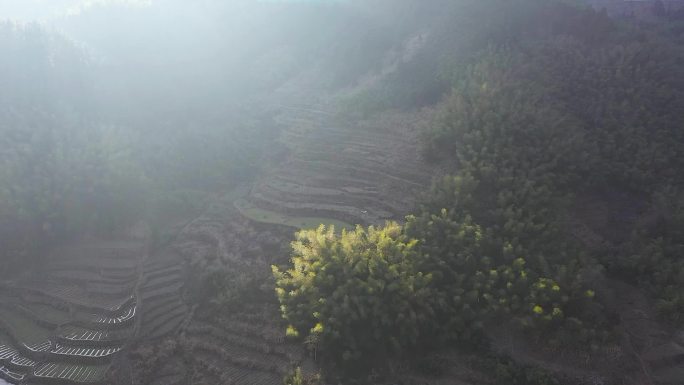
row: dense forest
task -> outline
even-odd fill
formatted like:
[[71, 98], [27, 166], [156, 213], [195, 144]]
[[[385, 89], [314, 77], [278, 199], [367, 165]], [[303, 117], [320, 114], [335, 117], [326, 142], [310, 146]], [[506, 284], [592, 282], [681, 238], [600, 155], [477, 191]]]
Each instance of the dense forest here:
[[[682, 378], [684, 287], [684, 135], [684, 10], [674, 2], [653, 1], [628, 14], [621, 7], [591, 7], [591, 2], [551, 0], [433, 0], [197, 2], [170, 0], [140, 4], [121, 2], [91, 4], [48, 23], [0, 21], [0, 289], [0, 376], [15, 383], [180, 384], [464, 383], [469, 384], [677, 384]], [[60, 351], [74, 341], [65, 332], [74, 329], [110, 334], [94, 344], [116, 358]], [[21, 354], [34, 364], [17, 365]]]

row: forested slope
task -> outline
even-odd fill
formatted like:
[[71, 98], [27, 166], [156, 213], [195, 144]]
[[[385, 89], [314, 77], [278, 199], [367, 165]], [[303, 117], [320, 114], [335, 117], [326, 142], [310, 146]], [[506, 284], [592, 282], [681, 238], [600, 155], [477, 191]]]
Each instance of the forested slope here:
[[[676, 11], [639, 20], [620, 20], [570, 1], [515, 0], [294, 2], [198, 2], [190, 5], [170, 0], [134, 10], [125, 5], [96, 5], [60, 22], [60, 33], [35, 25], [1, 24], [0, 63], [0, 273], [4, 277], [0, 337], [10, 356], [0, 359], [0, 373], [24, 376], [23, 381], [103, 382], [146, 384], [249, 384], [302, 383], [613, 384], [678, 384], [681, 380], [682, 249], [684, 84], [682, 24]], [[118, 20], [108, 29], [100, 28], [110, 17]]]
[[[409, 102], [405, 97], [416, 90], [441, 101], [423, 133], [424, 156], [448, 176], [441, 177], [402, 229], [393, 224], [335, 235], [327, 229], [300, 232], [293, 246], [293, 264], [287, 269], [275, 268], [279, 298], [292, 333], [316, 339], [333, 364], [356, 370], [374, 360], [385, 363], [388, 356], [416, 359], [423, 352], [446, 347], [491, 346], [522, 364], [546, 368], [556, 380], [569, 383], [626, 380], [677, 383], [680, 369], [664, 363], [674, 359], [677, 343], [672, 341], [681, 312], [678, 260], [681, 174], [682, 60], [675, 19], [638, 26], [609, 19], [606, 14], [559, 3], [524, 1], [502, 4], [462, 4], [459, 10], [479, 24], [438, 25], [416, 62], [399, 67], [395, 75], [351, 98], [347, 104], [370, 115], [390, 107], [415, 108], [432, 100], [421, 95]], [[637, 303], [642, 314], [660, 314], [654, 324], [615, 305], [627, 302]], [[394, 79], [414, 80], [412, 87]], [[539, 377], [534, 384], [554, 380]]]

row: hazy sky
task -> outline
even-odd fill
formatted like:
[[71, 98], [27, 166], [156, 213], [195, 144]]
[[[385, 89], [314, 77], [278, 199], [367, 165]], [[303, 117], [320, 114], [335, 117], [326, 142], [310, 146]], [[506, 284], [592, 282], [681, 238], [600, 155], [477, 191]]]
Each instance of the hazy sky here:
[[64, 16], [71, 12], [78, 12], [78, 10], [93, 4], [104, 3], [114, 3], [147, 4], [152, 0], [0, 0], [0, 19], [13, 19], [25, 21], [38, 20], [44, 20], [56, 17]]
[[[80, 12], [83, 9], [93, 5], [102, 4], [112, 4], [147, 5], [154, 2], [173, 1], [169, 0], [0, 0], [0, 20], [10, 19], [24, 21], [44, 21]], [[325, 1], [323, 0], [250, 0], [252, 1]], [[236, 0], [213, 0], [219, 3], [223, 2], [238, 1]], [[186, 0], [189, 4], [206, 0]], [[248, 3], [249, 0], [240, 0]], [[336, 1], [334, 0], [324, 0], [327, 1]]]

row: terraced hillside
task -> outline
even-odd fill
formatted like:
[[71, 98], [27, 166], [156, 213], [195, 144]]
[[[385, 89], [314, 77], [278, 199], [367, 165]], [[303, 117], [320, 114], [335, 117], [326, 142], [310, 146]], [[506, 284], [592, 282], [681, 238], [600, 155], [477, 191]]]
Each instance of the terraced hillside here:
[[142, 338], [158, 338], [177, 331], [188, 316], [189, 310], [182, 297], [182, 290], [185, 284], [185, 273], [184, 262], [178, 254], [169, 251], [165, 251], [151, 256], [144, 264], [142, 278], [139, 290], [139, 301], [141, 305], [141, 315], [139, 335]]
[[261, 303], [253, 305], [231, 315], [221, 318], [219, 322], [194, 321], [187, 329], [180, 343], [188, 363], [193, 367], [202, 369], [199, 376], [205, 383], [278, 385], [282, 383], [283, 378], [295, 366], [302, 365], [311, 371], [314, 367], [312, 363], [304, 360], [303, 352], [300, 346], [285, 341], [282, 326], [278, 323], [279, 316], [276, 307]]
[[[0, 294], [0, 377], [18, 385], [131, 384], [278, 384], [297, 365], [314, 372], [315, 368], [300, 345], [284, 340], [284, 331], [269, 279], [273, 258], [287, 255], [285, 247], [292, 232], [292, 228], [258, 224], [245, 218], [234, 209], [231, 198], [189, 223], [168, 247], [150, 255], [142, 242], [91, 242], [56, 250], [38, 271], [3, 284]], [[251, 293], [245, 304], [214, 316], [207, 314], [209, 306], [189, 307], [186, 294], [193, 278], [188, 271], [203, 272], [219, 270], [238, 286]]]
[[[147, 265], [157, 267], [149, 275], [150, 281], [141, 285], [143, 312], [142, 335], [155, 336], [160, 329], [166, 338], [141, 341], [131, 353], [134, 376], [133, 383], [143, 385], [206, 384], [281, 384], [284, 376], [296, 366], [303, 366], [313, 372], [314, 367], [299, 344], [286, 341], [278, 306], [273, 297], [273, 287], [269, 280], [270, 266], [275, 257], [286, 255], [283, 248], [292, 232], [289, 228], [255, 223], [241, 216], [232, 206], [232, 200], [228, 200], [212, 208], [189, 224], [180, 232], [170, 248], [176, 252], [176, 258], [181, 258], [188, 263], [192, 272], [188, 279], [191, 285], [202, 287], [201, 272], [216, 271], [226, 278], [228, 285], [239, 300], [235, 303], [228, 302], [217, 305], [202, 303], [206, 299], [199, 288], [199, 305], [182, 315], [185, 307], [179, 307], [171, 294], [173, 286], [169, 286], [166, 296], [146, 296], [145, 292], [155, 293], [155, 283], [173, 279], [179, 271], [166, 254], [163, 263], [150, 260]], [[164, 325], [146, 324], [146, 311], [151, 312], [150, 319], [157, 319]], [[179, 334], [168, 334], [169, 330], [177, 328], [179, 323], [181, 327]]]
[[419, 114], [394, 113], [381, 116], [368, 121], [350, 123], [325, 106], [313, 105], [291, 106], [281, 107], [276, 121], [281, 127], [281, 142], [285, 148], [284, 155], [278, 158], [274, 167], [253, 188], [248, 198], [251, 207], [287, 216], [329, 218], [354, 224], [379, 224], [389, 219], [401, 219], [411, 209], [417, 194], [429, 186], [431, 173], [425, 165], [419, 154], [416, 124], [420, 121]]
[[142, 242], [98, 242], [57, 250], [41, 270], [32, 275], [4, 285], [0, 297], [0, 377], [17, 384], [109, 384], [106, 375], [114, 359], [130, 342], [135, 335], [139, 304], [137, 292], [141, 264], [145, 251]]

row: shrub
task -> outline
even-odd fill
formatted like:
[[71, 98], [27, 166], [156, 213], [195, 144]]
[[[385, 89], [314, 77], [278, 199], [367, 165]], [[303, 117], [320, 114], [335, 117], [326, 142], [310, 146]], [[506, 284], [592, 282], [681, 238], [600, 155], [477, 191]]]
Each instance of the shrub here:
[[421, 333], [430, 326], [433, 312], [430, 306], [434, 293], [430, 288], [431, 276], [416, 269], [416, 242], [405, 237], [400, 226], [389, 222], [384, 228], [362, 227], [336, 235], [332, 227], [300, 231], [292, 245], [293, 249], [292, 265], [285, 269], [273, 267], [282, 313], [289, 324], [289, 335], [316, 336], [319, 342], [321, 354], [336, 360], [347, 368], [363, 368], [388, 357], [402, 353], [405, 349], [418, 344]]

